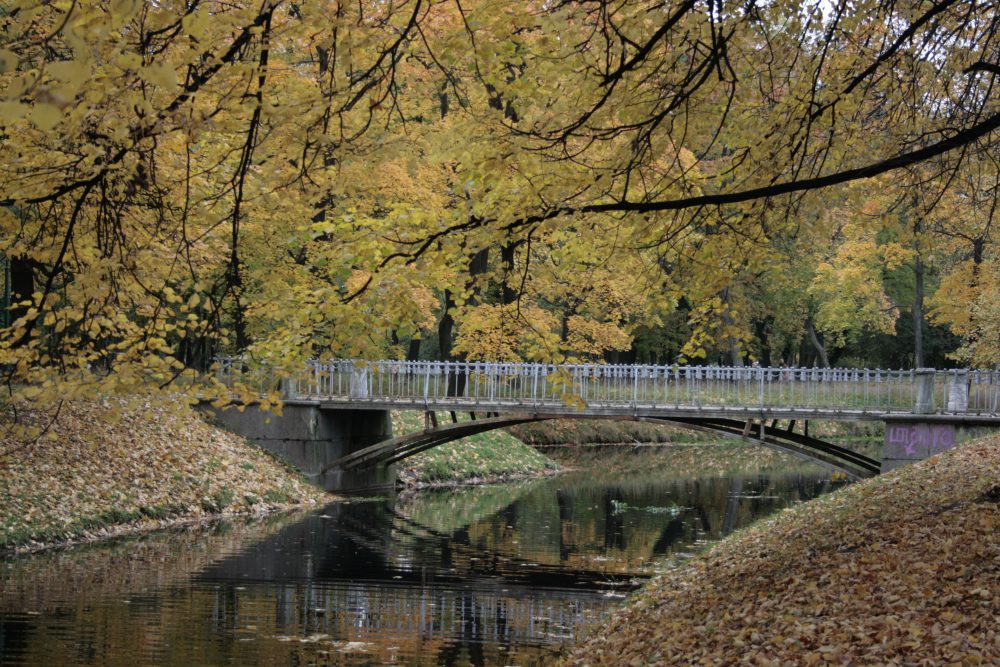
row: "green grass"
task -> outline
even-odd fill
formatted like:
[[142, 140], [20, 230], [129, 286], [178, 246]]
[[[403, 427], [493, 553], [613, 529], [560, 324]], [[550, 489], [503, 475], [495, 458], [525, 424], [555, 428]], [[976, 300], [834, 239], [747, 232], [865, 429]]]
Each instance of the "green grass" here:
[[[506, 430], [524, 442], [535, 446], [588, 444], [595, 443], [624, 444], [639, 443], [713, 443], [728, 440], [725, 436], [673, 426], [626, 420], [560, 419], [515, 425]], [[858, 442], [864, 443], [882, 438], [884, 434], [883, 422], [843, 422], [810, 420], [810, 432], [812, 436], [843, 444]], [[778, 428], [787, 428], [787, 421], [782, 420]], [[796, 433], [802, 433], [802, 423], [796, 426]]]
[[563, 466], [579, 470], [601, 469], [610, 473], [638, 478], [651, 474], [669, 474], [672, 478], [689, 479], [778, 472], [795, 472], [812, 473], [822, 471], [818, 466], [762, 446], [730, 440], [725, 442], [653, 446], [583, 445], [550, 450], [550, 455]]
[[290, 495], [285, 490], [270, 489], [264, 493], [264, 500], [269, 503], [274, 504], [284, 504], [290, 501]]
[[163, 519], [181, 515], [187, 511], [186, 506], [160, 506], [142, 507], [134, 511], [113, 508], [92, 516], [78, 518], [67, 525], [60, 527], [49, 526], [40, 528], [34, 527], [19, 527], [0, 531], [0, 553], [31, 542], [47, 543], [60, 541], [77, 537], [109, 526], [125, 524], [148, 518]]
[[[459, 483], [487, 479], [499, 479], [534, 476], [558, 469], [558, 465], [506, 431], [495, 430], [460, 439], [423, 452], [401, 462], [399, 477], [406, 484], [426, 484]], [[424, 429], [423, 415], [415, 412], [393, 412], [393, 432], [398, 435]], [[446, 418], [443, 412], [439, 417], [439, 423], [445, 423]], [[460, 421], [468, 420], [468, 415], [460, 415]]]
[[523, 442], [533, 445], [547, 445], [593, 443], [630, 443], [698, 441], [716, 438], [697, 432], [670, 426], [631, 421], [576, 419], [561, 419], [515, 425], [506, 430]]

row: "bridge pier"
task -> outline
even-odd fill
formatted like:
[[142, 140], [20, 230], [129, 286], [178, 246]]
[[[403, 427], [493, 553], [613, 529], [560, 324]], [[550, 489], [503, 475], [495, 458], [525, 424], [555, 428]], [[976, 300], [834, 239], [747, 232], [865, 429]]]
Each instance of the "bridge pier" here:
[[936, 422], [929, 420], [899, 419], [885, 422], [885, 437], [881, 467], [882, 474], [905, 465], [923, 460], [952, 448], [957, 444], [996, 432], [997, 427], [985, 425], [966, 425]]
[[[973, 422], [963, 423], [949, 423], [935, 417], [938, 396], [935, 390], [935, 370], [918, 368], [915, 372], [916, 398], [912, 417], [886, 420], [881, 472], [884, 473], [904, 465], [920, 461], [952, 448], [957, 444], [996, 431], [996, 426], [977, 425]], [[969, 371], [959, 370], [952, 374], [946, 386], [946, 413], [961, 414], [968, 410], [969, 396]]]
[[220, 410], [208, 408], [215, 421], [225, 428], [260, 446], [296, 467], [314, 484], [328, 491], [347, 491], [370, 490], [391, 487], [395, 480], [395, 466], [378, 465], [356, 470], [332, 470], [324, 473], [323, 468], [330, 462], [364, 448], [392, 437], [391, 421], [388, 410], [324, 409], [317, 405], [285, 403], [281, 417], [252, 405], [241, 412], [234, 409]]

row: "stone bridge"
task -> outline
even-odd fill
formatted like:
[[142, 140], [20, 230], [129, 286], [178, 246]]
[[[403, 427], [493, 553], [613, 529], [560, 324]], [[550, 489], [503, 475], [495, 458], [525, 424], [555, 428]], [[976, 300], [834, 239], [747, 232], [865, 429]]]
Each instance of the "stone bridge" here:
[[[841, 471], [857, 479], [945, 450], [977, 428], [1000, 426], [1000, 371], [914, 369], [910, 370], [577, 364], [485, 363], [481, 362], [313, 361], [296, 373], [279, 373], [234, 359], [221, 359], [218, 364], [217, 379], [230, 386], [242, 384], [262, 393], [280, 388], [285, 403], [281, 418], [255, 410], [218, 412], [221, 422], [293, 462], [316, 482], [329, 490], [373, 488], [391, 483], [392, 464], [437, 445], [469, 435], [521, 423], [565, 418], [636, 420], [710, 431], [724, 436], [749, 439]], [[881, 461], [809, 435], [809, 421], [884, 421], [887, 433]], [[427, 414], [424, 430], [392, 437], [389, 410], [419, 410]], [[451, 412], [453, 423], [439, 424], [435, 412]], [[457, 414], [469, 415], [466, 421], [458, 421]]]

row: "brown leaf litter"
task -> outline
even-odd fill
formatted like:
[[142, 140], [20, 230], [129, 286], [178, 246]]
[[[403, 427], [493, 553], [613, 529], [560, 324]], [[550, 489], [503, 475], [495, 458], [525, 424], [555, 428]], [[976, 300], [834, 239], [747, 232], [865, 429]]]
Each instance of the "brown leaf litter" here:
[[59, 411], [40, 409], [29, 411], [26, 418], [46, 425], [54, 418], [44, 437], [25, 446], [0, 448], [12, 452], [0, 460], [0, 549], [15, 547], [26, 551], [50, 544], [150, 529], [181, 520], [192, 520], [222, 514], [261, 512], [322, 501], [324, 494], [258, 448], [247, 444], [242, 438], [209, 425], [185, 405], [135, 399], [130, 401], [66, 402]]
[[724, 541], [707, 554], [651, 582], [587, 641], [574, 649], [564, 663], [571, 665], [747, 664], [752, 665], [1000, 665], [1000, 437], [992, 436], [788, 510]]

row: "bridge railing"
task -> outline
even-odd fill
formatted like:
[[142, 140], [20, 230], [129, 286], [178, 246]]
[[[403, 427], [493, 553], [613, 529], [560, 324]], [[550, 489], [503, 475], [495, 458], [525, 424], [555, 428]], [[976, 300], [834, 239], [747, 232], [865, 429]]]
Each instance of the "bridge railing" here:
[[[302, 371], [286, 378], [284, 385], [286, 398], [357, 402], [392, 402], [443, 406], [472, 404], [501, 409], [506, 405], [531, 406], [576, 405], [583, 407], [771, 407], [878, 412], [943, 412], [961, 414], [997, 414], [1000, 408], [1000, 372], [957, 369], [940, 371], [932, 369], [909, 370], [583, 364], [555, 364], [470, 362], [314, 360]], [[225, 358], [219, 362], [219, 379], [230, 384], [240, 376], [239, 362]], [[257, 368], [255, 378], [273, 385], [274, 377]]]

